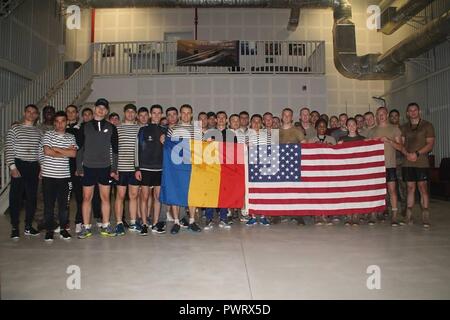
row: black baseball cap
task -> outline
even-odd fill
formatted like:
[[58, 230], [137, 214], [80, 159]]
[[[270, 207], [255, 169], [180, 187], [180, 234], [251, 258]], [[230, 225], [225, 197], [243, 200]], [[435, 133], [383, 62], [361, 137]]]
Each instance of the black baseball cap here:
[[105, 108], [109, 110], [109, 104], [108, 100], [105, 99], [105, 98], [101, 98], [97, 100], [94, 105], [97, 106], [103, 105]]

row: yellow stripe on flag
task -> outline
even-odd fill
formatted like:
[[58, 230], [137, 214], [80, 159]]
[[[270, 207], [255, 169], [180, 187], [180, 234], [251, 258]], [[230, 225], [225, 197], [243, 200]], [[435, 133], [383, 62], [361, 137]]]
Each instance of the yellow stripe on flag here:
[[217, 208], [219, 199], [219, 195], [221, 174], [221, 165], [219, 159], [219, 142], [206, 142], [191, 140], [190, 146], [191, 148], [191, 160], [192, 165], [191, 174], [188, 197], [188, 202], [189, 206], [212, 208]]

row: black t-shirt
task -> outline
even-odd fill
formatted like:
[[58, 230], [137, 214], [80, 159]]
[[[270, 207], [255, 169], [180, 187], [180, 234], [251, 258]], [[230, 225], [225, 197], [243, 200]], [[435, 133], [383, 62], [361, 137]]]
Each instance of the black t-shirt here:
[[163, 151], [163, 145], [160, 140], [161, 136], [164, 135], [163, 129], [160, 125], [154, 124], [148, 124], [148, 125], [141, 127], [138, 133], [137, 140], [137, 147], [136, 168], [137, 170], [156, 171], [162, 171]]
[[340, 138], [339, 141], [348, 142], [356, 141], [360, 141], [365, 139], [366, 138], [358, 134], [356, 135], [357, 136], [351, 137], [347, 135]]

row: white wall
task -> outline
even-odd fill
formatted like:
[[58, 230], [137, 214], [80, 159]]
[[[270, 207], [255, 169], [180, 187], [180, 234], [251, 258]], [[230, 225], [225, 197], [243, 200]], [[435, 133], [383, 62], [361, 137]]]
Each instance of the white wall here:
[[[105, 97], [111, 101], [134, 102], [139, 106], [149, 106], [157, 103], [166, 108], [170, 106], [178, 107], [186, 102], [193, 106], [195, 115], [201, 111], [215, 111], [224, 110], [229, 114], [246, 110], [250, 113], [262, 113], [269, 111], [279, 115], [283, 108], [289, 106], [298, 112], [300, 106], [306, 105], [320, 112], [325, 112], [327, 103], [326, 80], [324, 76], [307, 76], [279, 75], [275, 77], [268, 75], [192, 75], [188, 76], [123, 77], [99, 78], [94, 79], [93, 92], [87, 100], [89, 104], [101, 97]], [[122, 113], [120, 106], [115, 112]], [[306, 91], [303, 91], [303, 86], [306, 86]]]
[[[384, 91], [384, 81], [361, 81], [348, 79], [339, 74], [334, 66], [332, 44], [332, 33], [333, 15], [331, 9], [306, 9], [302, 11], [299, 26], [295, 32], [286, 31], [290, 10], [286, 9], [199, 9], [198, 39], [210, 40], [326, 40], [326, 88], [327, 102], [325, 111], [334, 114], [346, 111], [350, 113], [363, 112], [370, 108], [373, 110], [377, 104], [371, 97], [381, 95]], [[96, 10], [95, 38], [98, 42], [120, 41], [141, 41], [164, 40], [164, 32], [173, 32], [194, 31], [194, 9], [178, 9], [144, 8], [142, 9], [106, 9]], [[351, 0], [353, 7], [353, 20], [356, 25], [358, 52], [361, 55], [373, 52], [382, 52], [382, 38], [381, 34], [366, 28], [366, 20], [368, 16], [366, 12], [368, 4], [378, 3], [378, 0]]]

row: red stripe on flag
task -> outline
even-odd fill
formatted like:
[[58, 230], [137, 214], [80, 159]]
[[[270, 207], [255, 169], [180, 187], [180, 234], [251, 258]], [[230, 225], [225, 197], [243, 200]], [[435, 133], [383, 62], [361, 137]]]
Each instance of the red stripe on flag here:
[[376, 156], [380, 156], [384, 155], [384, 150], [372, 150], [374, 151], [360, 152], [344, 154], [302, 154], [301, 156], [301, 160], [330, 160], [347, 159], [362, 158]]
[[356, 186], [346, 187], [329, 187], [323, 188], [325, 187], [305, 188], [262, 188], [264, 187], [256, 188], [249, 188], [249, 193], [269, 193], [267, 194], [276, 193], [326, 193], [341, 192], [343, 193], [346, 192], [365, 191], [383, 189], [387, 186], [384, 184], [375, 184], [373, 185]]
[[386, 173], [385, 172], [381, 172], [379, 173], [365, 174], [361, 175], [345, 176], [333, 176], [311, 177], [301, 177], [301, 182], [328, 182], [345, 181], [349, 181], [362, 180], [371, 179], [382, 178], [386, 177]]
[[364, 202], [384, 200], [386, 195], [378, 195], [376, 196], [352, 197], [335, 198], [325, 199], [327, 198], [321, 199], [249, 199], [249, 204], [268, 204], [272, 205], [287, 204], [328, 204], [351, 203], [359, 203]]
[[249, 214], [256, 215], [285, 216], [296, 215], [300, 216], [323, 215], [338, 215], [361, 214], [366, 214], [374, 212], [384, 212], [386, 206], [377, 206], [379, 207], [367, 208], [346, 209], [326, 210], [259, 210], [249, 209]]
[[372, 162], [355, 164], [337, 165], [327, 165], [301, 166], [301, 171], [319, 171], [340, 170], [349, 170], [362, 169], [378, 167], [386, 165], [384, 161], [379, 161], [381, 162]]

